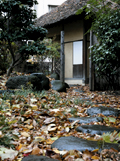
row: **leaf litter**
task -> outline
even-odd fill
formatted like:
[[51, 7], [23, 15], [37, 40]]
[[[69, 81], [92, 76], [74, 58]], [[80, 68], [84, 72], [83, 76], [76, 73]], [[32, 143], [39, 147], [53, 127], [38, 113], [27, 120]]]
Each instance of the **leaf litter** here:
[[[74, 136], [82, 138], [89, 140], [93, 140], [111, 142], [117, 143], [120, 139], [120, 134], [115, 131], [111, 134], [109, 133], [105, 134], [104, 133], [102, 137], [98, 135], [93, 136], [89, 134], [85, 134], [75, 131], [75, 129], [78, 125], [78, 120], [71, 123], [68, 120], [68, 118], [73, 117], [84, 117], [88, 116], [85, 111], [92, 106], [98, 107], [100, 105], [120, 109], [120, 95], [109, 94], [105, 91], [101, 92], [95, 91], [89, 91], [89, 86], [73, 86], [68, 89], [66, 93], [63, 92], [59, 93], [51, 89], [47, 91], [43, 91], [39, 93], [32, 92], [28, 90], [28, 94], [23, 88], [22, 91], [16, 90], [15, 93], [9, 94], [0, 94], [0, 146], [0, 156], [1, 160], [8, 160], [21, 161], [23, 157], [30, 155], [39, 155], [48, 156], [54, 159], [69, 161], [97, 161], [108, 158], [112, 159], [119, 158], [120, 153], [114, 149], [103, 149], [100, 153], [98, 148], [91, 152], [86, 149], [86, 150], [82, 152], [76, 150], [64, 151], [59, 151], [57, 148], [51, 149], [51, 145], [54, 141], [63, 136]], [[107, 117], [101, 114], [98, 115], [104, 117], [104, 122], [93, 122], [87, 124], [94, 124], [110, 126], [120, 128], [120, 116], [116, 118], [117, 117], [111, 116]], [[8, 78], [4, 75], [5, 76], [1, 76], [0, 83], [0, 90], [7, 90], [5, 84]], [[9, 140], [6, 142], [1, 140], [6, 137]], [[76, 92], [81, 90], [85, 92]], [[86, 101], [81, 99], [85, 97]], [[90, 102], [86, 100], [89, 98]], [[27, 95], [24, 94], [25, 91]]]

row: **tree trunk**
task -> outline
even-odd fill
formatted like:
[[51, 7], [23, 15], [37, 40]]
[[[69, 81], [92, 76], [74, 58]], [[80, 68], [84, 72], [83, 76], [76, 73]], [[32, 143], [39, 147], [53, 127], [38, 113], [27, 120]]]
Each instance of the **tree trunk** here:
[[12, 65], [8, 68], [7, 73], [7, 77], [11, 75], [9, 74], [11, 74], [13, 69], [13, 65]]

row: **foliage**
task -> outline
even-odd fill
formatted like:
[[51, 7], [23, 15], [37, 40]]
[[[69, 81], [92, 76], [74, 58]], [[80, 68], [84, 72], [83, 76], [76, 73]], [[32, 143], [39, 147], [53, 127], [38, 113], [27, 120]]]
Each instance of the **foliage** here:
[[115, 131], [112, 133], [106, 133], [101, 136], [101, 139], [102, 137], [104, 141], [108, 143], [118, 143], [118, 142], [120, 138], [120, 133], [119, 133]]
[[6, 74], [7, 64], [7, 60], [6, 62], [7, 56], [9, 51], [8, 51], [5, 43], [1, 41], [0, 42], [0, 75], [4, 74], [5, 72]]
[[[12, 58], [12, 61], [10, 67], [8, 71], [8, 76], [12, 70], [17, 64], [19, 62], [23, 60], [24, 59], [28, 58], [29, 55], [38, 54], [43, 54], [46, 48], [43, 43], [39, 43], [40, 40], [41, 42], [46, 35], [47, 34], [47, 30], [41, 27], [36, 27], [34, 24], [34, 20], [36, 17], [35, 11], [33, 11], [31, 7], [35, 4], [37, 4], [37, 1], [35, 0], [24, 0], [26, 1], [20, 0], [1, 0], [0, 3], [0, 40], [5, 42], [6, 43]], [[34, 40], [34, 43], [27, 45], [27, 40]], [[13, 43], [17, 45], [17, 50], [14, 51], [12, 44]]]
[[60, 58], [60, 44], [57, 42], [53, 42], [53, 40], [51, 39], [46, 38], [42, 41], [43, 43], [43, 45], [44, 43], [47, 49], [41, 56], [37, 55], [37, 58], [38, 62], [43, 62], [46, 58], [50, 60], [54, 58]]
[[45, 44], [48, 50], [45, 52], [45, 55], [49, 58], [59, 58], [60, 56], [60, 43], [56, 42], [53, 42], [53, 41], [55, 38], [53, 40], [51, 39], [44, 39], [43, 41]]
[[[119, 2], [114, 0], [114, 2], [111, 1], [100, 0], [98, 1], [94, 0], [90, 0], [86, 3], [88, 4], [82, 8], [86, 11], [86, 18], [92, 18], [93, 20], [93, 22], [90, 30], [94, 30], [93, 31], [96, 36], [99, 43], [96, 44], [92, 46], [91, 47], [92, 53], [91, 51], [92, 56], [92, 60], [95, 65], [95, 67], [96, 75], [105, 80], [109, 85], [110, 88], [111, 86], [111, 89], [117, 89], [118, 87], [119, 82], [118, 78], [120, 75], [119, 69], [120, 67], [119, 63], [120, 61], [120, 56], [119, 52], [120, 48], [120, 27], [119, 29], [120, 23], [120, 13], [119, 8], [120, 6], [116, 3], [115, 2]], [[83, 10], [79, 10], [76, 14], [80, 14], [82, 11]]]
[[[1, 75], [6, 73], [7, 69], [9, 66], [11, 61], [10, 56], [10, 52], [8, 47], [8, 43], [3, 40], [4, 41], [0, 41], [0, 66], [1, 74], [0, 72]], [[13, 49], [14, 53], [17, 49], [17, 47], [15, 43], [12, 43], [11, 45]]]
[[[9, 126], [7, 118], [3, 115], [0, 115], [0, 128], [1, 126], [0, 133], [1, 131], [0, 136], [0, 145], [3, 145], [7, 147], [10, 147], [12, 145], [10, 143], [11, 139], [7, 134], [6, 136], [6, 131], [8, 131], [10, 129]], [[0, 110], [3, 111], [4, 111], [4, 109], [1, 105]]]

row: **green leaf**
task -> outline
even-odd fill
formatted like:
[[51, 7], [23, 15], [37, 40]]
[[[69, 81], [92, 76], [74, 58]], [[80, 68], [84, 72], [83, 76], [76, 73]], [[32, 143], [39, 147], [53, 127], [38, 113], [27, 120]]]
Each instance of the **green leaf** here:
[[112, 117], [108, 117], [109, 122], [114, 123], [116, 122], [116, 119]]

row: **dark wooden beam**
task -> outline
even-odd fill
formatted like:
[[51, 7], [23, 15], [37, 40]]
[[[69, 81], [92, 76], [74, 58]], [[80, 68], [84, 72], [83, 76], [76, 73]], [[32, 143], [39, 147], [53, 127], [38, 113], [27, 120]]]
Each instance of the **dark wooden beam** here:
[[60, 54], [61, 58], [61, 65], [60, 76], [60, 80], [64, 82], [65, 76], [65, 61], [64, 48], [64, 31], [61, 31], [61, 56]]
[[83, 20], [83, 83], [85, 84], [89, 83], [87, 81], [87, 34], [85, 34], [87, 31], [87, 24], [85, 20]]
[[[95, 89], [95, 69], [94, 65], [92, 61], [93, 57], [92, 59], [91, 49], [90, 47], [90, 57], [89, 61], [90, 59], [89, 66], [89, 89], [92, 91], [96, 90]], [[90, 31], [90, 46], [94, 45], [99, 42], [97, 40], [97, 39], [93, 32], [94, 31]]]

